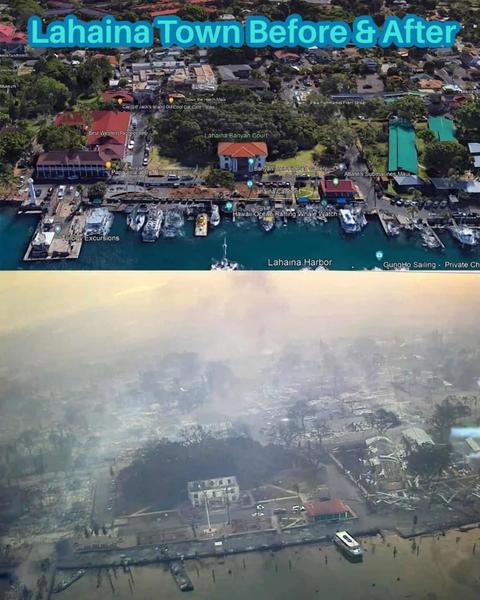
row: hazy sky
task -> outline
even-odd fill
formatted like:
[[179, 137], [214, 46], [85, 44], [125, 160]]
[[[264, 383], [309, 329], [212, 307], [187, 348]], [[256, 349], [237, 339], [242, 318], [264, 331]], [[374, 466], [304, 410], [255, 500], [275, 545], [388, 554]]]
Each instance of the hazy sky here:
[[32, 344], [39, 337], [59, 347], [96, 339], [100, 346], [114, 339], [119, 346], [139, 342], [143, 339], [176, 340], [181, 344], [202, 342], [213, 354], [227, 346], [233, 352], [246, 341], [252, 346], [264, 347], [273, 342], [294, 337], [357, 335], [367, 333], [395, 333], [406, 327], [436, 329], [477, 324], [480, 295], [480, 277], [476, 274], [299, 272], [204, 273], [200, 272], [16, 272], [0, 274], [0, 335], [8, 334], [10, 340], [28, 334]]

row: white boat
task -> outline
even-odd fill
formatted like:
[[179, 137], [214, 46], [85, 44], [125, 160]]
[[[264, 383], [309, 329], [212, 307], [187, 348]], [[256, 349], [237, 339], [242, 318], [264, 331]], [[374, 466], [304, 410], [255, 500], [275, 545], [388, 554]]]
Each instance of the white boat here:
[[341, 551], [350, 558], [352, 559], [361, 561], [363, 558], [363, 551], [359, 543], [346, 531], [339, 531], [335, 533], [334, 542]]
[[127, 226], [132, 230], [136, 232], [140, 231], [144, 225], [146, 221], [146, 216], [145, 212], [140, 211], [139, 209], [135, 208], [127, 217]]
[[113, 215], [105, 208], [96, 208], [90, 210], [86, 218], [84, 233], [85, 237], [96, 236], [105, 236], [109, 233], [113, 220]]
[[468, 246], [472, 246], [476, 245], [478, 241], [475, 232], [472, 228], [466, 226], [460, 225], [456, 225], [449, 228], [453, 237], [463, 245]]
[[265, 232], [267, 232], [271, 231], [274, 227], [275, 223], [275, 219], [272, 211], [266, 211], [260, 218], [260, 224], [262, 228]]
[[400, 227], [392, 221], [388, 221], [386, 226], [388, 235], [392, 237], [398, 236], [400, 233]]
[[346, 233], [357, 233], [361, 231], [367, 224], [366, 218], [361, 209], [345, 208], [339, 210], [339, 216], [341, 225], [343, 229]]
[[213, 206], [212, 204], [212, 209], [210, 219], [210, 224], [214, 227], [218, 226], [220, 223], [220, 215], [219, 206], [214, 204]]
[[163, 220], [163, 212], [160, 208], [155, 208], [148, 213], [148, 218], [144, 228], [142, 232], [142, 241], [147, 242], [155, 242], [159, 237]]
[[238, 262], [230, 261], [227, 257], [227, 249], [226, 236], [224, 236], [223, 247], [223, 258], [219, 261], [215, 261], [212, 263], [211, 270], [230, 271], [239, 270], [240, 266]]

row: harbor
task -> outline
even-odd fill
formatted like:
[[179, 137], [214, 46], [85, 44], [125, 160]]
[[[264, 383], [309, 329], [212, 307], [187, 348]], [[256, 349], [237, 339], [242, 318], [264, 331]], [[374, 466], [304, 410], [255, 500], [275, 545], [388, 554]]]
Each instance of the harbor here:
[[[154, 204], [149, 206], [144, 203], [136, 205], [108, 205], [98, 224], [100, 230], [85, 235], [86, 221], [96, 208], [88, 208], [62, 224], [47, 215], [29, 214], [18, 215], [14, 207], [0, 209], [0, 232], [3, 250], [0, 259], [0, 269], [50, 268], [69, 269], [183, 269], [208, 270], [222, 258], [224, 237], [228, 244], [228, 258], [245, 269], [258, 270], [282, 268], [292, 270], [313, 267], [320, 261], [323, 267], [334, 270], [393, 269], [432, 270], [479, 270], [480, 256], [477, 244], [464, 244], [453, 234], [451, 225], [421, 220], [414, 227], [411, 220], [394, 221], [383, 212], [374, 210], [364, 214], [366, 223], [355, 233], [346, 232], [334, 207], [308, 207], [256, 209], [247, 210], [237, 205], [229, 211], [221, 210], [221, 222], [211, 225], [211, 209], [205, 205]], [[202, 236], [195, 236], [198, 214], [208, 215], [202, 222]], [[475, 219], [469, 229], [479, 232]], [[106, 219], [106, 227], [102, 229], [102, 218]]]
[[[262, 600], [267, 596], [279, 600], [286, 600], [294, 597], [303, 600], [324, 596], [332, 600], [352, 597], [352, 589], [356, 589], [354, 597], [375, 600], [390, 598], [431, 598], [437, 600], [456, 598], [475, 600], [479, 595], [478, 565], [480, 558], [478, 550], [479, 530], [475, 529], [468, 532], [455, 531], [403, 539], [395, 534], [380, 534], [369, 537], [358, 538], [364, 555], [363, 562], [352, 562], [333, 544], [315, 544], [294, 548], [227, 556], [221, 562], [215, 557], [183, 561], [183, 567], [194, 588], [190, 593], [192, 598], [209, 598], [213, 600], [224, 598]], [[132, 598], [144, 599], [153, 597], [161, 588], [162, 598], [169, 600], [180, 598], [182, 593], [168, 565], [157, 564], [144, 566], [109, 569], [113, 590], [108, 577], [103, 576], [98, 587], [98, 569], [91, 569], [78, 581], [56, 597], [62, 600], [79, 600], [87, 597], [96, 600], [112, 597], [121, 599]], [[60, 570], [56, 577], [64, 577]]]

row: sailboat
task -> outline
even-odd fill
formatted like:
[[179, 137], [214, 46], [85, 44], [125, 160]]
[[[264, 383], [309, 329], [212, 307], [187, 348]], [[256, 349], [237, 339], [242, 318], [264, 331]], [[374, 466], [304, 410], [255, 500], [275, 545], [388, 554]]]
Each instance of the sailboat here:
[[227, 246], [226, 237], [224, 234], [224, 239], [222, 247], [223, 247], [223, 256], [221, 260], [212, 262], [211, 270], [230, 271], [237, 270], [241, 269], [239, 263], [231, 261], [227, 258]]

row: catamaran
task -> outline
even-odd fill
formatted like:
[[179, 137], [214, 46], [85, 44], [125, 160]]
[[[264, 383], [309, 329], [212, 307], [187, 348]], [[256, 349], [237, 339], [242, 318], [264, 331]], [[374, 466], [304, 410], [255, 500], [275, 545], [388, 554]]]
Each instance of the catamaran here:
[[468, 246], [472, 246], [476, 245], [478, 241], [475, 232], [472, 228], [462, 225], [455, 225], [450, 227], [450, 231], [453, 237], [463, 245]]
[[139, 208], [134, 208], [131, 213], [128, 214], [126, 221], [128, 227], [132, 230], [136, 232], [140, 231], [144, 225], [146, 220], [146, 216], [145, 211], [143, 211]]
[[156, 208], [149, 212], [147, 221], [144, 228], [142, 232], [142, 241], [147, 242], [155, 242], [159, 237], [163, 219], [163, 212], [160, 208]]
[[358, 233], [367, 225], [367, 221], [365, 215], [361, 209], [345, 208], [339, 210], [339, 216], [341, 225], [343, 229], [346, 233]]

